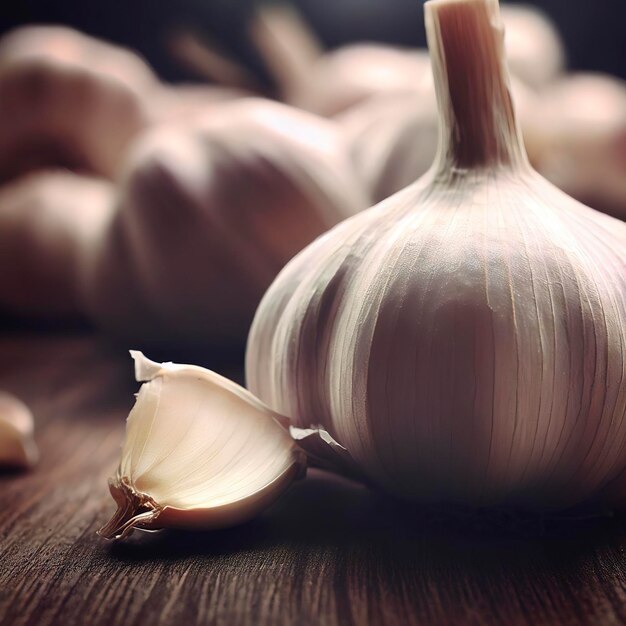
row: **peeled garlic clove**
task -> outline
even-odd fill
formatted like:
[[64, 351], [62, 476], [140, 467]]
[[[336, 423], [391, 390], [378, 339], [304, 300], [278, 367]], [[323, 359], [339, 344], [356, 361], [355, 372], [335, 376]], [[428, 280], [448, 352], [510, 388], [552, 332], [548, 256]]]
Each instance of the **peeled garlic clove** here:
[[0, 392], [0, 467], [9, 467], [30, 468], [37, 462], [38, 452], [33, 438], [34, 424], [32, 414], [26, 405], [14, 396], [5, 392]]
[[133, 136], [146, 126], [148, 116], [144, 100], [159, 85], [149, 68], [134, 54], [63, 27], [26, 27], [11, 32], [0, 41], [0, 178], [8, 179], [32, 170], [52, 166], [65, 167], [77, 171], [84, 171], [112, 178], [117, 173], [121, 156]]
[[112, 213], [114, 204], [114, 188], [110, 183], [62, 171], [52, 171], [30, 174], [0, 188], [0, 268], [0, 309], [16, 314], [37, 317], [59, 317], [76, 316], [82, 314], [82, 304], [80, 296], [81, 274], [98, 239]]
[[249, 337], [245, 369], [250, 390], [274, 410], [291, 417], [300, 429], [319, 424], [349, 453], [361, 471], [379, 488], [408, 500], [475, 506], [507, 506], [534, 509], [566, 508], [592, 499], [626, 470], [626, 224], [581, 205], [542, 178], [529, 165], [516, 120], [503, 50], [503, 33], [496, 0], [431, 0], [424, 5], [439, 106], [440, 142], [434, 168], [408, 188], [335, 227], [296, 256], [278, 276], [260, 304]]
[[565, 65], [565, 52], [563, 43], [556, 27], [544, 12], [530, 5], [518, 5], [504, 4], [501, 9], [501, 15], [505, 30], [505, 44], [507, 60], [511, 73], [519, 78], [532, 88], [539, 89], [549, 84], [561, 74]]
[[270, 101], [248, 99], [217, 106], [209, 116], [176, 126], [165, 126], [143, 136], [131, 156], [117, 212], [96, 253], [95, 263], [83, 286], [86, 308], [100, 325], [120, 335], [150, 342], [226, 343], [243, 342], [261, 295], [282, 267], [305, 245], [337, 223], [367, 206], [367, 198], [354, 173], [342, 138], [333, 123]]
[[306, 469], [306, 457], [289, 435], [287, 420], [269, 409], [240, 386], [204, 368], [168, 363], [161, 364], [150, 361], [138, 352], [131, 352], [135, 362], [136, 379], [144, 381], [127, 421], [126, 437], [117, 474], [110, 482], [111, 493], [118, 505], [118, 510], [111, 520], [99, 533], [106, 538], [125, 538], [135, 529], [187, 528], [210, 529], [222, 528], [245, 522], [263, 511], [295, 480], [303, 476]]

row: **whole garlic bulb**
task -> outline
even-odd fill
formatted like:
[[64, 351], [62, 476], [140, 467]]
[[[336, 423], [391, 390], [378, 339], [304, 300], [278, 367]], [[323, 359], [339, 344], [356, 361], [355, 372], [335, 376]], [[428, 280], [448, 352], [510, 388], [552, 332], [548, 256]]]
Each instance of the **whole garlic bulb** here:
[[83, 311], [80, 297], [81, 272], [89, 263], [88, 259], [113, 212], [115, 191], [111, 183], [62, 171], [47, 171], [29, 174], [0, 188], [0, 310], [33, 317], [56, 317], [77, 316]]
[[527, 121], [527, 133], [533, 145], [532, 158], [534, 166], [549, 180], [569, 194], [602, 210], [626, 220], [626, 83], [618, 79], [598, 74], [573, 74], [557, 82], [542, 92], [538, 102], [538, 112]]
[[342, 139], [332, 123], [269, 101], [250, 99], [217, 106], [209, 117], [177, 126], [165, 126], [145, 135], [134, 149], [123, 184], [119, 208], [100, 244], [84, 285], [84, 303], [91, 316], [102, 326], [135, 341], [213, 343], [243, 341], [259, 300], [280, 269], [303, 247], [333, 225], [367, 207], [366, 197], [355, 178]]
[[563, 43], [557, 29], [548, 16], [534, 6], [521, 4], [503, 4], [501, 11], [501, 17], [505, 27], [505, 43], [507, 59], [511, 73], [519, 78], [532, 88], [540, 89], [548, 85], [558, 77], [564, 70], [566, 57]]
[[626, 224], [578, 204], [530, 169], [516, 123], [505, 64], [497, 0], [431, 0], [424, 6], [440, 111], [440, 145], [436, 162], [428, 174], [403, 191], [333, 229], [299, 254], [279, 275], [259, 306], [249, 337], [246, 375], [250, 390], [271, 408], [290, 417], [301, 427], [318, 423], [347, 449], [368, 479], [392, 494], [417, 501], [551, 508], [569, 507], [594, 496], [626, 468]]
[[34, 169], [50, 166], [60, 166], [110, 177], [116, 174], [122, 154], [131, 138], [148, 123], [148, 114], [143, 100], [146, 93], [158, 86], [156, 79], [147, 66], [134, 54], [99, 41], [66, 27], [23, 27], [6, 35], [0, 43], [0, 177], [6, 179]]
[[291, 105], [325, 116], [332, 117], [369, 98], [382, 95], [412, 93], [416, 82], [421, 74], [430, 70], [428, 56], [424, 51], [398, 48], [388, 45], [372, 43], [364, 43], [348, 45], [331, 52], [325, 53], [315, 35], [297, 12], [284, 6], [273, 7], [262, 8], [251, 32], [253, 40], [278, 84], [281, 98]]

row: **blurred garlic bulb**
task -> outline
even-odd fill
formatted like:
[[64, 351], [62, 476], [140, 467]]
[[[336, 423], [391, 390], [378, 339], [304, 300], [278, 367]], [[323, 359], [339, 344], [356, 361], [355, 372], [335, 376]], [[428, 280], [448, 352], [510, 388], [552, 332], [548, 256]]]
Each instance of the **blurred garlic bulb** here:
[[386, 94], [412, 93], [420, 75], [429, 71], [430, 63], [425, 51], [404, 49], [382, 44], [368, 43], [349, 45], [332, 52], [325, 53], [309, 27], [295, 11], [285, 6], [265, 6], [260, 12], [251, 32], [254, 42], [278, 84], [282, 98], [291, 105], [325, 116], [332, 117], [369, 98]]
[[[432, 71], [428, 71], [415, 85], [415, 90], [413, 94], [373, 98], [353, 107], [335, 118], [345, 134], [356, 171], [370, 195], [373, 202], [379, 202], [406, 187], [428, 171], [435, 159], [439, 138], [439, 123]], [[536, 95], [518, 79], [512, 78], [511, 87], [516, 103], [516, 110], [521, 121], [534, 120], [536, 115]]]
[[34, 426], [32, 413], [27, 406], [10, 393], [0, 392], [0, 467], [21, 468], [30, 468], [37, 462], [38, 452], [33, 437]]
[[537, 114], [530, 119], [527, 133], [532, 136], [533, 148], [531, 155], [534, 165], [545, 177], [569, 194], [599, 209], [626, 220], [626, 83], [618, 79], [598, 74], [574, 74], [557, 82], [542, 93]]
[[262, 294], [287, 261], [317, 236], [345, 218], [365, 208], [368, 202], [354, 175], [341, 139], [333, 124], [273, 102], [251, 99], [222, 105], [209, 116], [186, 125], [164, 127], [147, 134], [135, 148], [122, 187], [120, 205], [108, 231], [104, 235], [84, 288], [87, 311], [104, 327], [137, 341], [230, 343], [243, 340]]
[[289, 435], [285, 419], [271, 411], [240, 386], [206, 369], [189, 365], [161, 364], [150, 361], [138, 352], [132, 352], [137, 380], [143, 383], [127, 421], [126, 436], [117, 473], [110, 481], [110, 491], [118, 506], [117, 513], [98, 533], [109, 539], [125, 539], [134, 529], [191, 528], [211, 529], [228, 527], [249, 520], [265, 509], [295, 480], [306, 473], [306, 457]]
[[373, 98], [350, 109], [335, 119], [342, 128], [351, 149], [351, 155], [356, 171], [369, 192], [373, 202], [379, 202], [413, 182], [430, 168], [435, 156], [439, 137], [437, 112], [434, 91], [426, 90], [407, 95]]
[[550, 508], [569, 507], [593, 497], [626, 469], [626, 225], [580, 204], [563, 194], [530, 168], [517, 127], [503, 53], [503, 34], [496, 0], [431, 0], [424, 5], [441, 119], [440, 145], [436, 162], [429, 173], [401, 193], [339, 225], [301, 252], [279, 275], [259, 306], [250, 334], [247, 355], [247, 379], [250, 390], [271, 408], [293, 419], [299, 427], [318, 423], [349, 452], [368, 479], [392, 494], [417, 501]]
[[505, 28], [505, 44], [507, 59], [511, 73], [519, 78], [532, 88], [539, 89], [549, 84], [558, 77], [565, 67], [565, 52], [563, 43], [557, 29], [548, 16], [538, 9], [530, 5], [523, 5], [504, 4], [501, 10], [501, 15]]
[[0, 309], [16, 314], [43, 317], [75, 315], [80, 313], [82, 304], [79, 300], [79, 286], [82, 282], [81, 273], [105, 225], [111, 216], [114, 204], [114, 189], [112, 184], [62, 171], [49, 171], [28, 175], [0, 188], [0, 268]]
[[48, 166], [60, 166], [110, 177], [117, 172], [120, 159], [128, 142], [148, 121], [143, 99], [147, 93], [159, 85], [149, 68], [133, 53], [91, 38], [65, 27], [21, 27], [3, 37], [0, 43], [0, 178], [10, 178], [30, 170]]

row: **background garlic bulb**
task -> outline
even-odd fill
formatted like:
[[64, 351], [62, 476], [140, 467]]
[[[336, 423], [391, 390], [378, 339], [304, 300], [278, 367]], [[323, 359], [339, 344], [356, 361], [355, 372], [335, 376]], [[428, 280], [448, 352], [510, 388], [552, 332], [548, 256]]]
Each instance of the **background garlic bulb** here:
[[306, 473], [306, 457], [288, 434], [288, 424], [238, 385], [208, 370], [188, 365], [160, 364], [148, 360], [141, 353], [133, 352], [137, 381], [144, 381], [127, 421], [126, 437], [117, 474], [110, 482], [111, 493], [119, 510], [99, 533], [106, 538], [125, 538], [135, 529], [188, 528], [222, 528], [247, 521], [269, 506], [291, 483]]
[[[379, 202], [409, 185], [429, 170], [435, 158], [439, 139], [439, 124], [433, 78], [430, 69], [416, 82], [413, 94], [399, 95], [395, 94], [387, 97], [372, 98], [336, 117], [346, 137], [355, 169], [374, 202]], [[520, 79], [512, 78], [511, 86], [515, 99], [517, 113], [522, 121], [535, 120], [538, 115], [535, 94]], [[538, 131], [533, 131], [532, 136], [532, 147], [539, 151], [538, 145], [541, 141]]]
[[593, 74], [574, 74], [555, 83], [544, 91], [539, 99], [536, 114], [527, 120], [526, 131], [532, 146], [533, 163], [542, 174], [564, 191], [589, 205], [626, 220], [626, 83], [608, 76]]
[[336, 223], [366, 207], [367, 200], [353, 173], [341, 138], [332, 123], [269, 101], [251, 99], [223, 105], [204, 120], [154, 130], [136, 145], [123, 185], [118, 211], [102, 239], [84, 283], [85, 308], [102, 326], [134, 340], [156, 342], [227, 343], [243, 340], [262, 294], [285, 263], [304, 246]]
[[285, 6], [269, 6], [262, 9], [251, 30], [253, 40], [278, 84], [281, 97], [291, 105], [325, 116], [332, 117], [371, 97], [395, 93], [412, 93], [421, 73], [429, 71], [428, 55], [423, 51], [398, 48], [382, 44], [367, 43], [348, 45], [331, 52], [325, 53], [315, 35], [299, 15]]
[[533, 88], [538, 89], [545, 87], [555, 80], [564, 69], [565, 65], [565, 52], [563, 43], [555, 25], [542, 11], [530, 5], [519, 4], [503, 4], [501, 10], [501, 16], [505, 29], [505, 44], [507, 60], [511, 73]]
[[0, 310], [33, 317], [77, 316], [82, 312], [79, 290], [82, 280], [81, 274], [105, 225], [110, 218], [114, 207], [114, 189], [111, 183], [81, 176], [64, 171], [48, 171], [29, 174], [0, 188]]
[[440, 144], [436, 163], [428, 174], [404, 191], [336, 227], [299, 254], [280, 274], [260, 304], [248, 342], [247, 379], [250, 390], [275, 411], [291, 417], [301, 427], [319, 423], [348, 451], [369, 480], [395, 495], [421, 501], [548, 508], [570, 507], [595, 495], [626, 469], [626, 297], [626, 225], [583, 206], [556, 189], [529, 167], [516, 123], [502, 47], [503, 38], [496, 0], [433, 0], [426, 3], [426, 20], [440, 111]]
[[0, 43], [0, 178], [10, 178], [33, 169], [49, 166], [59, 166], [109, 177], [116, 175], [121, 157], [130, 139], [147, 124], [147, 117], [142, 94], [158, 85], [155, 77], [146, 65], [132, 53], [62, 27], [26, 27], [7, 34]]

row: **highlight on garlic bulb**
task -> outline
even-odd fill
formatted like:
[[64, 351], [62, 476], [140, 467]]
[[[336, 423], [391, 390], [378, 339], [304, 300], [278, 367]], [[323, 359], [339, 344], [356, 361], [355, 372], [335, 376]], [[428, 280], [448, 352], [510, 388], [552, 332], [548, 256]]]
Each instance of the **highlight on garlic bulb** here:
[[271, 408], [289, 417], [301, 428], [317, 423], [345, 448], [372, 483], [397, 496], [416, 501], [536, 509], [566, 508], [589, 500], [626, 470], [626, 224], [577, 203], [530, 168], [516, 123], [503, 51], [503, 33], [496, 0], [430, 0], [424, 7], [440, 112], [440, 145], [434, 167], [417, 182], [373, 208], [346, 221], [318, 239], [291, 261], [275, 280], [258, 309], [249, 337], [246, 368], [248, 388]]
[[565, 52], [563, 43], [556, 27], [548, 16], [542, 11], [531, 5], [517, 4], [503, 4], [501, 10], [501, 17], [505, 27], [505, 44], [507, 60], [511, 73], [518, 77], [531, 87], [539, 89], [548, 85], [560, 75], [565, 67]]
[[119, 207], [96, 252], [93, 266], [87, 271], [84, 288], [85, 309], [103, 327], [135, 341], [227, 344], [244, 341], [256, 306], [278, 271], [302, 248], [333, 225], [367, 207], [367, 199], [354, 174], [343, 142], [333, 123], [270, 101], [247, 99], [217, 107], [204, 119], [196, 119], [188, 125], [166, 126], [146, 134], [133, 151], [122, 188]]
[[191, 528], [211, 529], [227, 527], [250, 520], [266, 508], [297, 479], [306, 473], [306, 458], [289, 434], [286, 420], [270, 410], [240, 386], [208, 370], [194, 366], [152, 362], [138, 352], [132, 352], [137, 380], [143, 383], [126, 424], [126, 436], [117, 473], [110, 481], [110, 491], [118, 506], [117, 513], [98, 533], [108, 539], [125, 539], [134, 529]]
[[626, 82], [599, 74], [573, 74], [557, 82], [542, 92], [537, 112], [526, 125], [529, 138], [533, 143], [532, 161], [535, 166], [545, 177], [572, 196], [593, 206], [626, 220]]
[[326, 54], [309, 27], [294, 10], [283, 5], [262, 7], [251, 31], [251, 36], [266, 64], [274, 76], [283, 100], [292, 105], [325, 116], [332, 117], [369, 98], [382, 95], [412, 93], [421, 74], [429, 71], [429, 60], [425, 51], [404, 49], [382, 44], [366, 43], [348, 45]]
[[32, 173], [0, 188], [0, 309], [15, 314], [40, 317], [55, 317], [81, 314], [80, 286], [83, 280], [81, 274], [105, 225], [112, 215], [114, 204], [114, 189], [111, 183], [59, 170]]
[[33, 437], [34, 425], [32, 413], [25, 404], [11, 394], [0, 391], [0, 467], [19, 468], [29, 468], [36, 464], [38, 457], [38, 451]]
[[156, 78], [140, 58], [130, 52], [94, 39], [64, 27], [42, 26], [20, 28], [4, 36], [0, 42], [0, 178], [11, 178], [28, 171], [48, 166], [57, 166], [112, 177], [116, 174], [121, 156], [131, 138], [147, 124], [147, 114], [143, 100], [147, 91], [157, 87]]

